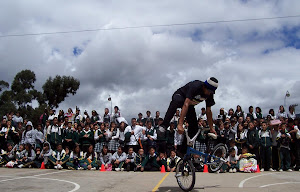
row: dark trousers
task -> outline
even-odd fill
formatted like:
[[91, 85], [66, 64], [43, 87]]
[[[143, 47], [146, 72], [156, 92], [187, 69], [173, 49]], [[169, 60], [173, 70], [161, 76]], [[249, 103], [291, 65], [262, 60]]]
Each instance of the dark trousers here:
[[299, 170], [300, 168], [300, 139], [297, 139], [296, 142], [296, 149], [297, 153], [296, 160], [296, 170]]
[[[177, 108], [182, 108], [183, 104], [184, 104], [185, 98], [179, 94], [180, 93], [176, 91], [173, 95], [172, 97], [172, 101], [171, 101], [168, 109], [165, 116], [162, 126], [166, 128], [169, 126], [170, 122], [170, 121], [176, 112]], [[186, 119], [189, 125], [188, 130], [188, 134], [191, 138], [197, 133], [198, 127], [196, 112], [194, 106], [189, 106], [188, 111], [186, 115]], [[185, 136], [184, 138], [180, 153], [184, 154], [186, 153], [187, 145], [187, 141]]]
[[278, 170], [279, 168], [279, 150], [277, 146], [272, 146], [272, 167], [274, 170]]
[[154, 166], [150, 163], [147, 163], [144, 168], [145, 171], [159, 171], [159, 168]]
[[281, 169], [285, 170], [290, 169], [291, 160], [290, 153], [289, 149], [281, 147], [280, 150], [280, 159], [281, 163], [280, 168]]
[[265, 168], [263, 169], [268, 170], [270, 169], [271, 159], [271, 147], [269, 146], [260, 146], [260, 150], [261, 164], [261, 168]]
[[156, 152], [160, 153], [161, 152], [165, 153], [167, 148], [167, 146], [166, 141], [157, 141], [156, 144]]

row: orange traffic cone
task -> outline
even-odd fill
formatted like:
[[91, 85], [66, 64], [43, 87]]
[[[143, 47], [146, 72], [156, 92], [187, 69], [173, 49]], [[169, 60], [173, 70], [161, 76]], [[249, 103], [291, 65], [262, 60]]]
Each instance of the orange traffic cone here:
[[45, 166], [44, 162], [42, 162], [40, 169], [46, 169]]
[[203, 173], [209, 173], [208, 168], [208, 167], [205, 163], [204, 166]]
[[100, 172], [105, 172], [105, 170], [106, 172], [105, 167], [103, 163], [101, 166]]
[[166, 172], [165, 167], [163, 164], [161, 168], [161, 173], [165, 173]]
[[257, 165], [257, 169], [255, 173], [261, 173], [259, 166], [260, 165]]

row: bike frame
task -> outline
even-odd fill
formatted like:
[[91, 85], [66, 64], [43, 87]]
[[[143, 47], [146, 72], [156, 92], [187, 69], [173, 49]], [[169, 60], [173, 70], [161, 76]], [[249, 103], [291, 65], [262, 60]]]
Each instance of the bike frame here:
[[208, 162], [208, 158], [211, 157], [219, 159], [220, 161], [222, 160], [218, 157], [216, 157], [216, 156], [201, 152], [193, 148], [195, 141], [197, 137], [201, 131], [200, 128], [198, 131], [195, 136], [191, 139], [188, 135], [188, 131], [186, 128], [185, 132], [187, 140], [187, 151], [183, 159], [185, 161], [189, 160], [190, 159], [192, 154], [196, 154], [200, 156], [204, 157], [204, 162], [202, 163], [209, 165], [216, 163], [216, 161], [215, 161], [212, 163]]

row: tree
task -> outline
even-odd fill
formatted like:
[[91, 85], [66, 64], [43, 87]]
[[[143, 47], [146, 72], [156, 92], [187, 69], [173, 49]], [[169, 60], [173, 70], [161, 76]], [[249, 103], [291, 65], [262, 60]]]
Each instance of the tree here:
[[22, 70], [21, 72], [17, 73], [12, 83], [11, 89], [13, 98], [13, 100], [18, 106], [22, 108], [26, 108], [27, 104], [32, 102], [33, 99], [35, 99], [35, 94], [36, 96], [37, 92], [34, 88], [34, 84], [36, 80], [36, 77], [34, 72], [30, 70]]
[[4, 88], [8, 88], [9, 87], [9, 83], [5, 81], [1, 80], [0, 81], [0, 93]]
[[79, 80], [75, 79], [74, 77], [68, 76], [64, 76], [62, 77], [57, 75], [54, 79], [50, 77], [48, 78], [43, 86], [43, 93], [45, 100], [51, 108], [52, 107], [56, 107], [56, 109], [63, 100], [70, 94], [75, 95], [80, 85], [80, 84]]

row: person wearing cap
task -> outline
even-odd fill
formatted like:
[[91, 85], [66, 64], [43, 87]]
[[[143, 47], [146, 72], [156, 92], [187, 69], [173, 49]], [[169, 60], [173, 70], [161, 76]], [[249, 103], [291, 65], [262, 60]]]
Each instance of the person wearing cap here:
[[198, 126], [197, 125], [197, 118], [195, 110], [195, 106], [201, 102], [206, 101], [206, 110], [207, 120], [210, 128], [210, 132], [217, 134], [213, 126], [213, 122], [211, 108], [215, 103], [214, 99], [214, 95], [216, 90], [218, 86], [218, 81], [215, 77], [210, 77], [204, 82], [198, 80], [192, 81], [188, 83], [184, 86], [178, 89], [173, 95], [168, 109], [166, 113], [162, 127], [167, 128], [169, 125], [170, 121], [176, 112], [177, 108], [181, 108], [181, 112], [180, 117], [177, 128], [179, 133], [182, 134], [184, 131], [183, 125], [185, 117], [189, 125], [189, 135], [190, 137], [195, 135], [197, 131]]

